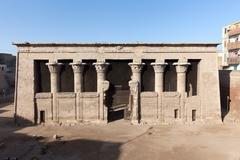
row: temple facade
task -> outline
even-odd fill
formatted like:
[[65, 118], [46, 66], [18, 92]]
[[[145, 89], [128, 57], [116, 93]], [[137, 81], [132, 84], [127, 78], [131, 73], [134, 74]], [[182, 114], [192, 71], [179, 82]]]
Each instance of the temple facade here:
[[132, 43], [128, 44], [108, 43], [83, 43], [77, 44], [43, 43], [17, 43], [17, 62], [15, 104], [15, 116], [18, 121], [27, 121], [38, 124], [43, 123], [51, 124], [66, 123], [82, 123], [86, 122], [101, 123], [110, 123], [117, 120], [123, 119], [133, 124], [166, 124], [177, 123], [181, 124], [190, 123], [216, 123], [221, 121], [221, 115], [217, 58], [216, 48], [218, 44], [212, 43], [192, 43], [174, 44], [152, 43]]

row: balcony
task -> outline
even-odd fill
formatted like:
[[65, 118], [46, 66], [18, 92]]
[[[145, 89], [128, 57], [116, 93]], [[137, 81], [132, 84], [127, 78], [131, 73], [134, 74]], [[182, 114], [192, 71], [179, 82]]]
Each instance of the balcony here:
[[229, 50], [240, 49], [240, 41], [236, 41], [238, 42], [232, 42], [227, 44], [227, 49]]
[[235, 28], [237, 29], [230, 30], [228, 33], [229, 36], [233, 36], [239, 34], [240, 34], [240, 28]]
[[227, 59], [227, 63], [230, 64], [240, 64], [240, 57], [230, 57]]

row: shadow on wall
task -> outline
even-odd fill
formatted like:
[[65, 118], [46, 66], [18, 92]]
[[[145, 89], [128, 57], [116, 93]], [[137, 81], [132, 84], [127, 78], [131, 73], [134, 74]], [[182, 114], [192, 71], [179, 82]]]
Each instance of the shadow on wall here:
[[230, 109], [230, 102], [231, 104], [230, 95], [230, 75], [231, 71], [229, 70], [219, 70], [219, 75], [220, 91], [221, 108], [221, 117], [223, 122], [226, 115], [227, 115]]
[[[31, 136], [29, 131], [28, 134], [21, 133], [26, 126], [16, 126], [14, 123], [13, 118], [7, 117], [2, 117], [2, 114], [0, 112], [0, 159], [7, 159], [30, 160], [38, 160], [42, 159], [46, 160], [50, 159], [59, 160], [57, 159], [69, 160], [67, 159], [76, 160], [74, 159], [89, 160], [101, 159], [112, 160], [117, 160], [119, 156], [120, 152], [120, 148], [121, 144], [119, 143], [104, 141], [95, 140], [87, 139], [64, 139], [64, 137], [57, 138], [40, 136], [41, 132], [40, 131], [38, 136]], [[3, 106], [0, 109], [5, 110]]]

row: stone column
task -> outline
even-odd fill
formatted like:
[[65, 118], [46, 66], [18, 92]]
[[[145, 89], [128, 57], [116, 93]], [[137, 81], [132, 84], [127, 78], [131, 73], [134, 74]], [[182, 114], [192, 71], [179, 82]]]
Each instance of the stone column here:
[[94, 63], [97, 73], [97, 92], [100, 93], [101, 91], [101, 87], [102, 87], [101, 85], [104, 80], [105, 82], [106, 76], [106, 71], [109, 64], [104, 62], [96, 62], [98, 63]]
[[185, 117], [187, 121], [187, 108], [186, 110], [185, 105], [186, 91], [185, 93], [186, 87], [186, 72], [189, 64], [190, 65], [185, 58], [184, 59], [178, 59], [180, 60], [172, 65], [175, 65], [176, 66], [177, 78], [177, 92], [179, 92], [181, 96], [181, 102], [180, 100], [181, 105], [180, 114], [181, 117], [179, 118], [183, 118]]
[[51, 86], [52, 102], [52, 118], [53, 122], [58, 122], [58, 116], [57, 99], [57, 93], [59, 90], [58, 77], [60, 69], [61, 63], [53, 62], [51, 62], [46, 64], [48, 66], [50, 73], [50, 82]]
[[166, 67], [167, 63], [161, 62], [157, 62], [159, 63], [151, 63], [152, 67], [153, 66], [155, 74], [155, 92], [159, 93], [158, 94], [158, 104], [157, 113], [157, 117], [162, 123], [163, 121], [163, 113], [162, 98], [162, 94], [164, 87], [163, 89], [164, 85], [163, 86], [164, 82], [164, 79], [163, 79], [165, 67]]
[[163, 86], [164, 82], [163, 77], [164, 71], [167, 64], [168, 63], [151, 63], [152, 67], [153, 66], [155, 74], [155, 92], [159, 93], [159, 94], [163, 92]]
[[144, 64], [145, 63], [129, 63], [130, 68], [131, 66], [132, 73], [132, 77], [130, 82], [129, 83], [131, 93], [132, 101], [133, 102], [131, 108], [132, 113], [131, 114], [131, 122], [135, 124], [140, 122], [140, 109], [139, 111], [140, 99], [141, 85], [141, 71]]
[[181, 94], [181, 98], [183, 99], [185, 98], [186, 82], [186, 73], [188, 66], [189, 64], [190, 66], [190, 63], [184, 62], [179, 62], [172, 64], [176, 66], [177, 78], [177, 91]]
[[98, 92], [100, 96], [99, 115], [99, 120], [105, 122], [106, 124], [107, 120], [107, 112], [108, 112], [107, 108], [105, 104], [105, 93], [108, 89], [109, 87], [109, 83], [110, 82], [106, 81], [106, 71], [109, 64], [104, 62], [96, 62], [98, 63], [94, 63], [97, 73], [97, 92]]
[[83, 84], [83, 73], [84, 65], [86, 65], [86, 64], [79, 61], [72, 63], [69, 64], [72, 66], [74, 75], [74, 91], [76, 95], [76, 120], [79, 121], [83, 120], [83, 109], [81, 103], [80, 105], [81, 99], [80, 101], [81, 96], [80, 95], [83, 90], [82, 88]]
[[140, 84], [141, 80], [141, 74], [142, 68], [144, 65], [144, 63], [129, 63], [129, 67], [130, 66], [132, 71], [132, 75], [131, 79], [134, 81], [138, 81]]
[[69, 64], [72, 66], [74, 75], [74, 91], [75, 93], [80, 92], [82, 92], [83, 74], [84, 65], [86, 65], [86, 63], [83, 63], [79, 61], [72, 63]]

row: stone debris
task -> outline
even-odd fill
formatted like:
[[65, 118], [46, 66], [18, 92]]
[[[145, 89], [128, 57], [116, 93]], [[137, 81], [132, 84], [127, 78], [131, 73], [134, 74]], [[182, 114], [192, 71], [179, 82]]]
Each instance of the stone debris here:
[[60, 136], [55, 134], [54, 136], [53, 134], [53, 139], [56, 140], [62, 140], [60, 139], [64, 136]]
[[43, 139], [44, 139], [44, 137], [35, 135], [33, 135], [33, 139], [37, 141], [39, 141]]
[[53, 134], [53, 139], [56, 140], [59, 138], [56, 134], [54, 136]]

